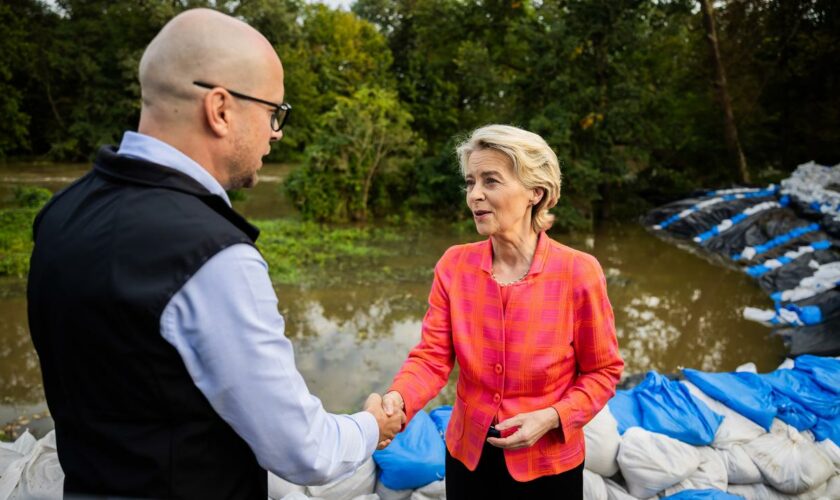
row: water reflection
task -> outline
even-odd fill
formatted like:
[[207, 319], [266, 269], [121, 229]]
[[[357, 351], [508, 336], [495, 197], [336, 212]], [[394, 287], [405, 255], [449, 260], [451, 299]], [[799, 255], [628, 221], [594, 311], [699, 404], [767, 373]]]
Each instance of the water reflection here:
[[[744, 305], [768, 306], [769, 300], [746, 275], [716, 266], [654, 238], [636, 223], [605, 225], [590, 235], [552, 235], [562, 243], [595, 254], [604, 268], [615, 313], [620, 346], [627, 365], [627, 373], [640, 373], [651, 369], [673, 373], [683, 366], [712, 371], [730, 370], [747, 361], [755, 362], [760, 370], [770, 371], [783, 359], [784, 349], [778, 338], [768, 338], [768, 329], [740, 318]], [[404, 241], [392, 243], [395, 256], [371, 260], [367, 270], [343, 264], [327, 271], [332, 275], [319, 286], [298, 287], [282, 286], [277, 288], [281, 311], [286, 319], [286, 333], [294, 344], [297, 364], [313, 393], [319, 396], [330, 411], [357, 411], [369, 392], [385, 390], [412, 346], [418, 341], [435, 262], [450, 245], [478, 238], [473, 234], [462, 234], [443, 225], [432, 233], [407, 233]], [[24, 281], [0, 281], [0, 425], [26, 412], [42, 411], [44, 407], [39, 366], [27, 332]], [[279, 194], [280, 181], [288, 172], [288, 167], [266, 165], [258, 188], [247, 192], [245, 199], [234, 203], [238, 210], [253, 218], [275, 217], [293, 213], [291, 206]], [[51, 186], [55, 179], [81, 175], [88, 166], [61, 166], [58, 172], [37, 174], [0, 172], [0, 199], [22, 182]], [[450, 384], [431, 405], [453, 401], [454, 389]]]

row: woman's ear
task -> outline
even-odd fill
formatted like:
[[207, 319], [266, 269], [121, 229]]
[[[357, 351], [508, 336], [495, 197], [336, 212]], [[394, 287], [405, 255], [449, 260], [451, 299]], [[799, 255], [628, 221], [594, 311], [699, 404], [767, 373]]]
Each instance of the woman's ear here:
[[533, 193], [531, 200], [531, 205], [534, 206], [540, 203], [545, 193], [545, 192], [544, 188], [540, 187], [539, 187], [532, 189]]

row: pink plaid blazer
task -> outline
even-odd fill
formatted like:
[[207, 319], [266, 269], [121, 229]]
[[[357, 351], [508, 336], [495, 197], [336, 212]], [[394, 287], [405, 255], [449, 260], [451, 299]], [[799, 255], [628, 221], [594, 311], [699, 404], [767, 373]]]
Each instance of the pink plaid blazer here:
[[607, 295], [604, 275], [596, 258], [553, 241], [543, 231], [530, 269], [524, 280], [511, 286], [507, 306], [503, 308], [500, 287], [491, 277], [492, 251], [490, 240], [451, 247], [438, 262], [420, 339], [390, 386], [402, 395], [409, 420], [443, 388], [457, 359], [460, 367], [454, 408], [446, 434], [447, 449], [471, 471], [478, 465], [488, 428], [497, 416], [498, 422], [524, 412], [553, 407], [559, 415], [561, 427], [548, 432], [533, 447], [504, 451], [507, 467], [514, 479], [524, 481], [563, 472], [581, 464], [585, 456], [583, 427], [613, 396], [624, 365], [618, 349], [612, 310]]

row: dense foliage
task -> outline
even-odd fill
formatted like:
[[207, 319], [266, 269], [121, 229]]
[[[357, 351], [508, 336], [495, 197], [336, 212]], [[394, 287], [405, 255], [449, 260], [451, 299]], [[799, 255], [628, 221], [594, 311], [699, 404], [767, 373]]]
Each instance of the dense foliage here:
[[[145, 45], [171, 16], [185, 8], [206, 4], [245, 19], [269, 37], [285, 65], [287, 100], [294, 105], [292, 120], [271, 159], [302, 162], [286, 188], [305, 216], [319, 220], [363, 220], [371, 216], [462, 215], [462, 191], [452, 150], [459, 137], [484, 123], [512, 123], [544, 135], [562, 160], [565, 192], [557, 211], [559, 225], [584, 227], [599, 217], [625, 216], [681, 195], [695, 187], [729, 184], [739, 177], [723, 143], [722, 115], [712, 88], [712, 69], [696, 0], [357, 0], [349, 13], [297, 0], [255, 0], [244, 2], [177, 0], [114, 2], [102, 0], [9, 0], [0, 5], [0, 111], [0, 156], [88, 160], [100, 144], [117, 142], [123, 130], [135, 128], [140, 110], [136, 67]], [[840, 161], [840, 6], [835, 0], [727, 0], [715, 2], [721, 48], [740, 136], [753, 178], [760, 182], [779, 177], [808, 159], [830, 164]]]

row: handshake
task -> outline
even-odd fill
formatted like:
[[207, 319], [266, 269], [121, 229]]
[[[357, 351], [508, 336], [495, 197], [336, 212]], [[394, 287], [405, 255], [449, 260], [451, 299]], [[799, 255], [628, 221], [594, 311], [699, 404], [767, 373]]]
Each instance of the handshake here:
[[381, 450], [389, 445], [396, 434], [401, 431], [406, 421], [406, 416], [404, 412], [404, 403], [400, 394], [393, 391], [381, 396], [376, 393], [371, 394], [367, 399], [364, 406], [364, 410], [373, 414], [376, 419], [379, 429], [379, 439], [377, 449]]

